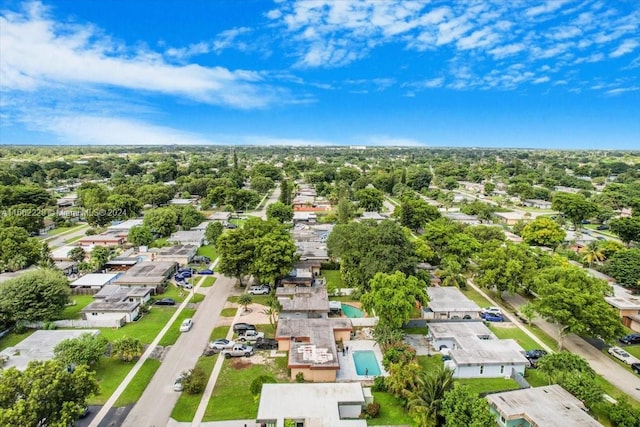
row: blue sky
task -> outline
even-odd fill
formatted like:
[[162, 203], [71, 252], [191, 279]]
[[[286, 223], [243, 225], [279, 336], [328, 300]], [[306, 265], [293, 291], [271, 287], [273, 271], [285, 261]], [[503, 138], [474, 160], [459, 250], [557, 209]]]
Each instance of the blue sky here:
[[168, 0], [54, 1], [28, 2], [0, 0], [0, 144], [161, 144], [396, 145], [640, 149], [640, 2], [633, 0], [480, 0], [446, 1], [378, 0], [364, 1]]

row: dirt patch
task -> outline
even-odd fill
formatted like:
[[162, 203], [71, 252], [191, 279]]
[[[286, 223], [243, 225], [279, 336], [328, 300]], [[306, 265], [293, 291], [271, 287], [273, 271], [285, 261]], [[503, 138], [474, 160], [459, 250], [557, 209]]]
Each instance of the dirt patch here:
[[232, 369], [233, 368], [237, 370], [238, 370], [250, 368], [253, 364], [251, 361], [245, 358], [234, 358], [231, 362]]

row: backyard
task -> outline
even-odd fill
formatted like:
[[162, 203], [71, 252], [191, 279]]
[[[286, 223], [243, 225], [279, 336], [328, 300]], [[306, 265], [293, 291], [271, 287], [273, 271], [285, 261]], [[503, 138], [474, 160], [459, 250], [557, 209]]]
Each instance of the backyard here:
[[209, 245], [205, 245], [200, 247], [197, 251], [197, 255], [201, 256], [205, 256], [209, 258], [212, 262], [217, 258], [217, 254], [216, 252], [215, 245], [211, 244]]

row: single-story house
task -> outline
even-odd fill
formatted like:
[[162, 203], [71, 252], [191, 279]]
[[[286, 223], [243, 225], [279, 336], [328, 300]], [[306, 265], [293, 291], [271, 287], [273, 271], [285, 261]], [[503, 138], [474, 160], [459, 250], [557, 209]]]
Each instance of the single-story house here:
[[615, 308], [618, 311], [624, 325], [636, 332], [640, 332], [640, 297], [632, 295], [628, 290], [618, 285], [612, 285], [614, 292], [614, 296], [604, 297], [605, 301]]
[[496, 418], [498, 425], [502, 427], [543, 427], [602, 427], [602, 424], [589, 415], [583, 402], [578, 399], [559, 385], [555, 384], [546, 386], [488, 394], [485, 398], [489, 403], [491, 412]]
[[139, 262], [141, 260], [137, 257], [120, 256], [110, 260], [106, 262], [104, 266], [107, 270], [112, 271], [126, 271]]
[[444, 364], [454, 371], [453, 378], [500, 378], [511, 375], [513, 371], [524, 375], [525, 368], [529, 363], [524, 354], [524, 350], [512, 339], [499, 340], [482, 322], [440, 322], [428, 324], [429, 332], [429, 337], [432, 341], [434, 348], [441, 351], [446, 348], [451, 359]]
[[165, 287], [171, 276], [177, 269], [178, 265], [176, 262], [164, 261], [144, 261], [136, 264], [115, 280], [113, 284], [124, 286], [136, 286], [149, 287], [157, 290]]
[[459, 212], [445, 212], [444, 215], [447, 218], [453, 221], [469, 225], [478, 225], [482, 223], [476, 215], [469, 215]]
[[77, 202], [78, 196], [74, 194], [70, 194], [66, 196], [58, 199], [57, 198], [57, 203], [56, 203], [58, 208], [64, 208], [76, 206]]
[[116, 274], [108, 273], [96, 273], [94, 274], [87, 274], [79, 278], [70, 284], [70, 288], [79, 288], [92, 289], [99, 290], [108, 285], [111, 285], [122, 273], [114, 273]]
[[311, 272], [312, 276], [315, 277], [320, 276], [321, 264], [319, 261], [311, 260], [307, 260], [305, 261], [298, 261], [294, 263], [293, 268], [298, 272], [305, 271]]
[[173, 233], [166, 241], [176, 244], [183, 245], [194, 245], [198, 247], [203, 246], [205, 239], [205, 234], [204, 230], [188, 230], [186, 231], [178, 231]]
[[460, 186], [466, 190], [471, 192], [480, 193], [484, 192], [484, 184], [464, 181], [458, 181], [459, 186]]
[[77, 243], [82, 246], [106, 246], [104, 247], [122, 246], [126, 240], [126, 236], [120, 234], [112, 233], [104, 233], [96, 235], [87, 236], [80, 239]]
[[191, 231], [206, 231], [206, 230], [208, 226], [212, 221], [205, 221], [203, 222], [192, 228], [191, 227]]
[[77, 273], [77, 267], [78, 263], [71, 261], [56, 261], [55, 263], [54, 261], [54, 266], [57, 270], [61, 271], [64, 275], [69, 276], [69, 275]]
[[56, 226], [55, 222], [51, 219], [45, 218], [43, 221], [43, 228], [40, 229], [39, 232], [40, 235], [43, 235], [54, 229]]
[[567, 230], [565, 236], [564, 243], [574, 243], [579, 247], [587, 246], [591, 242], [597, 241], [597, 238], [585, 232], [577, 233], [575, 231]]
[[181, 265], [189, 264], [197, 252], [199, 246], [191, 245], [176, 245], [160, 248], [156, 253], [155, 257], [156, 261], [171, 261], [176, 262]]
[[317, 217], [316, 213], [312, 212], [297, 211], [293, 213], [293, 217], [292, 220], [294, 224], [301, 223], [315, 223], [317, 219]]
[[144, 304], [151, 300], [152, 288], [134, 287], [124, 287], [116, 285], [105, 285], [100, 291], [93, 295], [93, 299], [111, 302], [137, 302]]
[[282, 307], [280, 313], [280, 317], [286, 317], [288, 313], [297, 313], [298, 317], [304, 314], [325, 314], [329, 312], [328, 294], [326, 287], [280, 287], [276, 289], [276, 296]]
[[[71, 245], [67, 245], [51, 250], [51, 257], [53, 261], [70, 261], [69, 255], [70, 251], [77, 247], [77, 245], [69, 246]], [[94, 246], [86, 246], [81, 248], [85, 251], [87, 256], [89, 256]]]
[[531, 220], [533, 216], [527, 216], [520, 212], [495, 212], [493, 214], [496, 218], [498, 222], [507, 225], [512, 226], [520, 221], [524, 221]]
[[106, 228], [111, 232], [117, 232], [126, 234], [134, 227], [143, 225], [143, 219], [128, 219], [130, 220], [123, 221], [112, 225]]
[[141, 305], [139, 301], [128, 302], [130, 301], [114, 301], [96, 300], [81, 310], [83, 320], [124, 320], [125, 324], [131, 322], [139, 317]]
[[365, 404], [371, 403], [371, 399], [365, 397], [365, 393], [370, 396], [369, 388], [365, 392], [359, 383], [312, 383], [310, 384], [264, 384], [262, 388], [256, 423], [269, 427], [285, 427], [284, 420], [293, 420], [296, 427], [367, 427], [367, 421], [359, 418]]
[[191, 205], [196, 206], [198, 202], [198, 198], [194, 197], [195, 198], [184, 199], [180, 198], [176, 198], [172, 199], [168, 202], [169, 205], [173, 205], [184, 206]]
[[322, 242], [312, 241], [295, 241], [296, 247], [301, 260], [308, 261], [306, 260], [324, 261], [329, 261], [328, 249], [326, 243]]
[[225, 223], [229, 221], [231, 217], [231, 213], [229, 212], [214, 212], [208, 216], [208, 219]]
[[525, 199], [522, 205], [539, 209], [551, 209], [552, 203], [549, 201], [537, 199]]
[[427, 293], [429, 297], [429, 303], [423, 309], [423, 317], [427, 319], [443, 320], [480, 319], [480, 307], [474, 302], [469, 299], [456, 287], [427, 287]]
[[367, 220], [382, 221], [389, 218], [377, 212], [363, 212], [360, 217], [361, 220]]

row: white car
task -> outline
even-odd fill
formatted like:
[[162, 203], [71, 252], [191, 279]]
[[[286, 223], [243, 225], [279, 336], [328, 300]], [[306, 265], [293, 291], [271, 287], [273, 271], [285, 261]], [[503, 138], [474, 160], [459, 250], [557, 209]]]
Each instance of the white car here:
[[180, 332], [188, 332], [191, 328], [193, 324], [193, 322], [191, 318], [186, 318], [182, 323], [180, 327]]
[[248, 291], [249, 294], [254, 295], [265, 295], [270, 294], [271, 290], [270, 286], [266, 285], [261, 285], [257, 286], [251, 286]]
[[492, 306], [488, 306], [490, 307], [485, 307], [481, 310], [481, 314], [485, 314], [502, 315], [502, 310], [498, 307]]
[[621, 361], [625, 363], [630, 365], [636, 361], [636, 359], [620, 347], [610, 347], [608, 350], [609, 354], [610, 354]]

